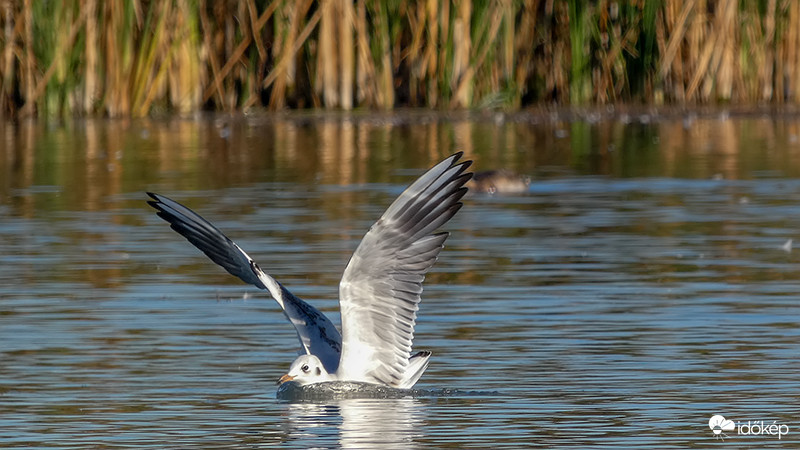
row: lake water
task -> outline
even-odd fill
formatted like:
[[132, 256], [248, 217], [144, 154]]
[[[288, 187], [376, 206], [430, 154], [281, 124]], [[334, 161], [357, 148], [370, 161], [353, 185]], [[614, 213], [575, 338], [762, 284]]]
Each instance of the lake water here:
[[[684, 448], [797, 447], [800, 441], [800, 248], [792, 250], [790, 240], [800, 243], [800, 118], [718, 114], [665, 118], [635, 115], [565, 119], [559, 116], [444, 116], [409, 113], [399, 116], [215, 116], [187, 119], [4, 124], [0, 135], [0, 447], [136, 447], [425, 448], [614, 447]], [[338, 321], [337, 283], [351, 252], [368, 227], [415, 176], [456, 150], [464, 150], [476, 170], [507, 168], [533, 177], [528, 193], [517, 195], [470, 194], [461, 212], [444, 228], [453, 233], [426, 283], [414, 347], [433, 351], [432, 363], [416, 388], [454, 391], [450, 396], [295, 403], [275, 400], [276, 383], [297, 353], [296, 335], [273, 300], [224, 272], [168, 227], [145, 203], [147, 190], [172, 196], [215, 223], [288, 288]], [[733, 421], [734, 429], [715, 436], [708, 423], [715, 413]]]

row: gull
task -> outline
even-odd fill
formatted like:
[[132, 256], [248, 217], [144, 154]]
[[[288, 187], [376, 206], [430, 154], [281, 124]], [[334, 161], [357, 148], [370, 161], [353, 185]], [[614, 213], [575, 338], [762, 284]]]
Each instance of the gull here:
[[147, 192], [152, 199], [148, 202], [171, 227], [204, 253], [214, 262], [243, 281], [270, 292], [296, 330], [300, 343], [300, 354], [277, 384], [293, 381], [301, 386], [331, 381], [358, 382], [404, 389], [411, 388], [419, 379], [428, 366], [431, 352], [424, 350], [411, 355], [415, 323], [425, 276], [438, 258], [449, 233], [435, 231], [452, 218], [462, 206], [461, 199], [467, 191], [465, 185], [472, 175], [467, 169], [473, 161], [458, 162], [463, 151], [450, 156], [423, 174], [396, 199], [365, 235], [348, 262], [339, 285], [339, 300], [341, 312], [341, 333], [322, 312], [293, 294], [280, 283], [264, 272], [250, 256], [217, 228], [192, 210], [162, 195]]

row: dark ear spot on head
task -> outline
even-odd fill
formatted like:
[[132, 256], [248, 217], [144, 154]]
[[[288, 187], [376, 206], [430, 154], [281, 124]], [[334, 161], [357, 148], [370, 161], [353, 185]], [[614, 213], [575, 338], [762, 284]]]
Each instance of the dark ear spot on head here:
[[316, 374], [317, 376], [321, 375], [321, 371], [319, 367], [317, 367], [316, 370]]

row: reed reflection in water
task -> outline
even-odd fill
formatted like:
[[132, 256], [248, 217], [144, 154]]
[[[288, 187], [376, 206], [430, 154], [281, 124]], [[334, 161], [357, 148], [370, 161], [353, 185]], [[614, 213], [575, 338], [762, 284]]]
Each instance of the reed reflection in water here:
[[30, 197], [11, 190], [59, 191], [58, 201], [92, 210], [103, 209], [110, 195], [135, 191], [145, 186], [161, 185], [176, 190], [218, 188], [267, 181], [346, 185], [395, 181], [409, 176], [397, 168], [423, 168], [459, 149], [476, 160], [478, 170], [510, 169], [523, 174], [537, 174], [552, 168], [564, 168], [574, 173], [611, 175], [741, 179], [752, 176], [752, 170], [776, 170], [787, 176], [797, 176], [800, 128], [795, 120], [766, 118], [670, 120], [642, 123], [614, 120], [597, 122], [571, 121], [530, 115], [509, 116], [503, 122], [480, 117], [442, 117], [417, 112], [404, 115], [340, 116], [287, 115], [251, 116], [212, 116], [196, 119], [135, 120], [84, 120], [54, 124], [31, 121], [1, 125], [0, 168], [4, 182], [0, 184], [0, 198], [7, 202], [12, 196], [21, 205]]

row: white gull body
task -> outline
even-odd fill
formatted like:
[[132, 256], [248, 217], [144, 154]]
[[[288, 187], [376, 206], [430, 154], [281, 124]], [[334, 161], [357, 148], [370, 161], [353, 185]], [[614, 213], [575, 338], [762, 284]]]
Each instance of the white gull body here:
[[458, 162], [461, 152], [447, 158], [422, 175], [399, 196], [366, 234], [352, 256], [341, 279], [339, 290], [342, 326], [341, 334], [323, 313], [294, 295], [260, 268], [242, 249], [213, 225], [188, 208], [164, 196], [147, 192], [153, 200], [148, 202], [171, 227], [208, 256], [213, 261], [245, 282], [269, 291], [296, 329], [301, 345], [300, 355], [279, 382], [294, 381], [301, 385], [333, 381], [361, 382], [406, 389], [414, 385], [427, 367], [431, 353], [424, 351], [412, 355], [412, 343], [417, 312], [425, 276], [437, 259], [449, 233], [435, 231], [454, 216], [462, 205], [460, 201], [467, 189], [464, 185], [473, 175], [466, 171], [472, 161]]

